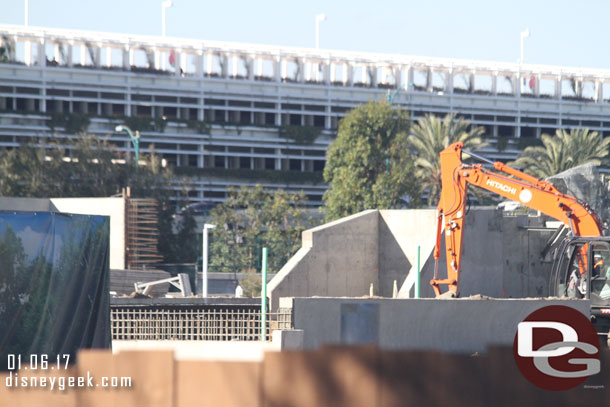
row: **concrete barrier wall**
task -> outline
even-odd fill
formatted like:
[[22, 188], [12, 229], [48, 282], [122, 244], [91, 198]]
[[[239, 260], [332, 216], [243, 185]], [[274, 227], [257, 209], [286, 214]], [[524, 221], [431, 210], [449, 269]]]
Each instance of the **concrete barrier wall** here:
[[[357, 297], [368, 294], [371, 282], [375, 287], [374, 295], [392, 297], [393, 283], [397, 282], [400, 298], [413, 298], [417, 264], [417, 248], [420, 247], [420, 296], [426, 298], [435, 297], [429, 282], [434, 276], [433, 251], [436, 239], [436, 210], [370, 210], [338, 220], [304, 232], [302, 247], [269, 284], [272, 308], [277, 309], [279, 297], [336, 296]], [[523, 216], [505, 217], [501, 211], [492, 208], [476, 208], [466, 214], [460, 293], [461, 297], [478, 294], [494, 297], [522, 298], [548, 296], [552, 261], [548, 258], [542, 259], [541, 252], [554, 230], [544, 228], [544, 218]], [[446, 277], [444, 238], [438, 266], [440, 278]]]
[[304, 349], [317, 349], [325, 345], [341, 345], [374, 344], [384, 350], [434, 350], [444, 352], [466, 353], [483, 352], [490, 346], [512, 346], [518, 323], [535, 310], [547, 305], [563, 305], [574, 308], [588, 317], [590, 310], [590, 302], [586, 300], [506, 299], [363, 299], [333, 298], [281, 298], [279, 307], [292, 309], [294, 328], [304, 332], [303, 343]]
[[279, 298], [296, 294], [310, 296], [360, 296], [368, 294], [370, 284], [378, 285], [378, 224], [379, 216], [377, 210], [369, 210], [303, 232], [302, 247], [277, 274], [269, 284], [268, 291], [271, 298], [272, 309], [277, 309]]
[[[395, 279], [400, 290], [399, 296], [406, 298], [414, 295], [414, 286], [416, 278], [418, 247], [420, 254], [420, 265], [423, 265], [426, 259], [431, 256], [436, 239], [436, 210], [380, 210], [379, 231], [379, 287], [378, 296], [391, 297], [393, 293], [393, 283]], [[429, 282], [422, 280], [422, 286]]]

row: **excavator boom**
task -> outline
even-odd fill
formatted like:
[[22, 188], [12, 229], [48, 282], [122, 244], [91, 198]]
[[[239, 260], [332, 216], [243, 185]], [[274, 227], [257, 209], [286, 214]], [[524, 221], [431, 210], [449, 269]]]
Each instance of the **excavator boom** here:
[[499, 162], [494, 162], [473, 153], [464, 152], [493, 166], [495, 170], [505, 174], [493, 172], [485, 168], [480, 164], [463, 164], [462, 157], [463, 143], [454, 143], [440, 153], [441, 178], [442, 188], [438, 209], [439, 213], [438, 220], [436, 246], [433, 254], [437, 264], [440, 256], [441, 240], [444, 229], [447, 263], [447, 278], [439, 280], [437, 268], [431, 284], [437, 296], [442, 295], [440, 285], [447, 285], [454, 296], [459, 294], [459, 277], [461, 270], [462, 250], [467, 191], [469, 183], [541, 212], [558, 220], [569, 226], [575, 236], [602, 236], [602, 228], [598, 217], [587, 204], [574, 197], [561, 193], [549, 182], [538, 179]]

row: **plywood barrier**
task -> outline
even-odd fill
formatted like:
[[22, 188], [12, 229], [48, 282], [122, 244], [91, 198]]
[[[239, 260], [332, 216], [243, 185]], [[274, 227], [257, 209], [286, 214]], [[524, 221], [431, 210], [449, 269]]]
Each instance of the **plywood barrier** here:
[[[74, 389], [7, 387], [8, 373], [1, 373], [0, 406], [185, 406], [308, 407], [329, 406], [370, 407], [484, 405], [504, 406], [527, 405], [562, 407], [573, 406], [606, 405], [610, 397], [610, 351], [604, 350], [600, 356], [602, 371], [571, 391], [555, 392], [539, 390], [524, 379], [515, 365], [511, 349], [493, 348], [485, 355], [461, 355], [427, 352], [381, 351], [374, 347], [327, 347], [316, 351], [268, 352], [262, 362], [220, 362], [175, 360], [172, 352], [162, 351], [123, 352], [114, 355], [106, 351], [84, 351], [80, 353], [78, 363], [67, 369], [37, 370], [37, 375], [23, 369], [17, 374], [27, 377], [67, 378], [71, 376], [91, 377], [97, 385], [90, 388]], [[122, 388], [103, 388], [100, 381], [104, 377], [130, 378], [131, 386]]]

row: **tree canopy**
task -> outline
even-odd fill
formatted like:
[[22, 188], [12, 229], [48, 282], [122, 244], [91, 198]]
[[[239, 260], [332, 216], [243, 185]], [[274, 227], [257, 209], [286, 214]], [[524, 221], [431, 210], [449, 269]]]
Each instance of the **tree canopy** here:
[[396, 109], [386, 101], [378, 101], [359, 106], [346, 115], [339, 125], [337, 139], [329, 146], [324, 174], [324, 178], [331, 188], [324, 193], [326, 217], [330, 220], [368, 209], [380, 209], [414, 207], [420, 195], [416, 180], [413, 173], [413, 164], [408, 145], [410, 121], [406, 111]]
[[2, 152], [0, 156], [0, 196], [27, 197], [89, 197], [108, 196], [119, 193], [123, 187], [131, 186], [132, 196], [155, 197], [164, 193], [162, 187], [172, 176], [171, 170], [161, 167], [160, 159], [154, 154], [142, 155], [143, 165], [136, 167], [134, 163], [116, 164], [114, 160], [119, 159], [119, 154], [106, 140], [82, 133], [75, 141], [66, 140], [59, 144], [41, 139], [38, 145], [31, 144], [23, 145], [16, 149]]
[[412, 136], [409, 140], [409, 146], [415, 151], [416, 157], [415, 164], [416, 170], [415, 174], [423, 189], [427, 191], [429, 205], [438, 202], [441, 186], [440, 152], [450, 145], [456, 142], [462, 142], [467, 150], [476, 150], [488, 145], [481, 137], [485, 128], [479, 127], [472, 129], [469, 121], [448, 113], [443, 119], [429, 114], [419, 119], [411, 130]]
[[554, 136], [543, 134], [541, 138], [543, 146], [537, 146], [527, 147], [511, 165], [522, 168], [524, 172], [539, 178], [546, 178], [576, 166], [591, 162], [599, 166], [609, 153], [610, 138], [602, 139], [597, 132], [586, 129], [572, 129], [568, 131], [563, 129], [558, 129]]
[[210, 249], [209, 266], [211, 271], [245, 272], [250, 274], [243, 287], [245, 296], [260, 296], [259, 277], [254, 277], [256, 272], [260, 270], [261, 254], [262, 247], [268, 247], [268, 272], [277, 272], [301, 246], [301, 234], [304, 229], [312, 225], [312, 220], [303, 208], [307, 198], [303, 193], [289, 194], [282, 190], [274, 192], [266, 191], [260, 184], [253, 187], [243, 187], [238, 190], [231, 189], [227, 200], [210, 211], [211, 223], [218, 226], [212, 230], [210, 238]]

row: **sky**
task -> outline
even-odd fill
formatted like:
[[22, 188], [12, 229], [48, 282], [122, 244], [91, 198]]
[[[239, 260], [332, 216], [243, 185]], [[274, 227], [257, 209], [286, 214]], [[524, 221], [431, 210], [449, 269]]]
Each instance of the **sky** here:
[[[524, 63], [590, 68], [610, 69], [609, 41], [610, 37], [610, 1], [592, 0], [573, 1], [557, 0], [515, 0], [502, 2], [486, 0], [439, 1], [388, 0], [384, 1], [340, 0], [331, 1], [311, 0], [295, 2], [288, 0], [236, 0], [230, 1], [174, 0], [174, 7], [167, 9], [167, 36], [206, 40], [226, 41], [314, 48], [315, 42], [315, 16], [323, 12], [328, 18], [320, 24], [320, 48], [329, 49], [506, 62], [518, 62], [520, 46], [520, 33], [528, 27], [532, 35], [524, 41]], [[29, 24], [33, 26], [150, 35], [161, 35], [161, 0], [29, 0]], [[24, 24], [24, 0], [0, 0], [0, 24]]]

